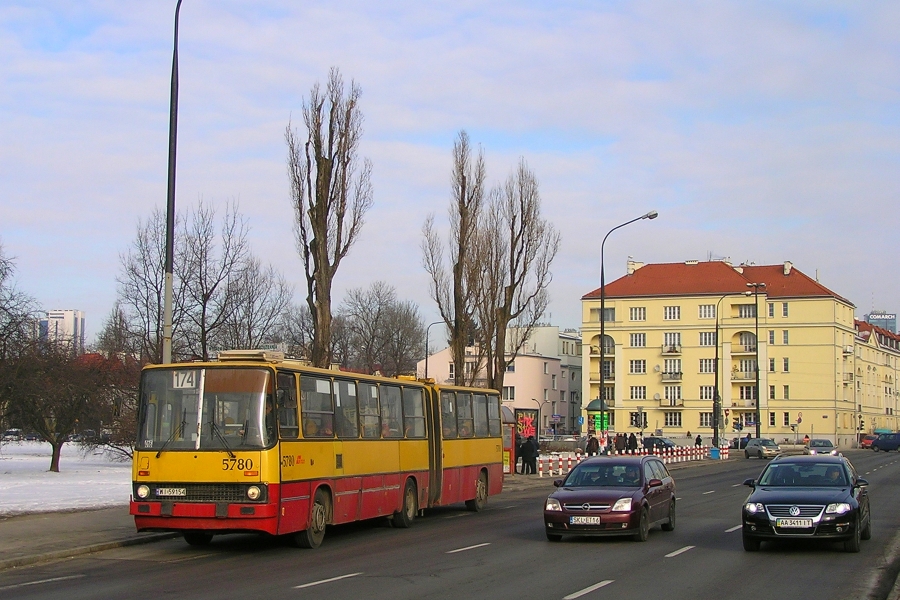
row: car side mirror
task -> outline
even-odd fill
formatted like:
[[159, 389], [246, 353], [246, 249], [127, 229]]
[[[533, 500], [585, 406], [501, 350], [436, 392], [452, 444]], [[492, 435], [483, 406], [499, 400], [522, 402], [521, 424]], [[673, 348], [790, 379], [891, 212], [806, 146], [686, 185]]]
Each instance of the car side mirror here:
[[743, 485], [753, 488], [757, 487], [756, 486], [756, 482], [755, 480], [751, 478], [752, 479], [746, 479], [743, 483]]
[[858, 487], [865, 487], [869, 485], [869, 483], [866, 479], [860, 478], [858, 478], [855, 485]]
[[653, 478], [649, 480], [648, 484], [649, 488], [652, 488], [662, 486], [663, 484], [662, 480], [655, 478]]
[[559, 479], [555, 480], [553, 482], [554, 487], [561, 487], [563, 482], [563, 480]]

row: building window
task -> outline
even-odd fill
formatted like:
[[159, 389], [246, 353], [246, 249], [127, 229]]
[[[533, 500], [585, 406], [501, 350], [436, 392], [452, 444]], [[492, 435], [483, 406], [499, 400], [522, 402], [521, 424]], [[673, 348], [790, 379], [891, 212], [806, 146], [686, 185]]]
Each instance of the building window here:
[[783, 398], [786, 400], [790, 399], [789, 386], [784, 384], [783, 389]]
[[608, 401], [612, 401], [614, 397], [614, 386], [604, 386], [602, 397], [603, 400]]
[[546, 401], [544, 402], [549, 401], [549, 394], [547, 389], [544, 389], [543, 392], [543, 400]]
[[742, 304], [738, 306], [738, 318], [754, 318], [756, 315], [756, 306], [749, 304]]
[[613, 375], [613, 362], [615, 361], [609, 360], [603, 360], [603, 373], [604, 379], [611, 379]]
[[664, 415], [664, 419], [665, 427], [671, 427], [680, 428], [682, 425], [682, 416], [681, 412], [665, 412]]
[[716, 306], [713, 304], [700, 304], [699, 307], [699, 319], [714, 319], [716, 316]]
[[630, 367], [629, 372], [632, 374], [642, 374], [646, 373], [646, 360], [642, 359], [637, 360], [630, 360]]
[[635, 400], [642, 400], [646, 399], [646, 386], [630, 386], [630, 399]]
[[511, 361], [507, 366], [506, 371], [509, 372], [515, 372], [515, 361]]
[[716, 346], [716, 332], [700, 332], [700, 346]]
[[551, 388], [554, 390], [558, 389], [557, 388], [557, 376], [558, 375], [555, 374], [551, 375]]
[[775, 331], [773, 330], [769, 330], [768, 334], [769, 342], [770, 346], [775, 344]]
[[712, 427], [713, 413], [711, 412], [700, 412], [699, 415], [700, 422], [700, 426], [705, 428]]
[[775, 394], [776, 394], [774, 385], [770, 385], [769, 388], [769, 399], [773, 399], [773, 401], [776, 397]]
[[756, 387], [752, 385], [741, 385], [740, 388], [740, 400], [756, 400]]
[[783, 415], [783, 425], [786, 426], [790, 426], [790, 413], [788, 412], [784, 412]]
[[610, 308], [604, 307], [603, 311], [604, 321], [607, 322], [615, 322], [615, 308], [613, 307]]
[[680, 404], [682, 396], [681, 391], [681, 386], [665, 386], [665, 398], [670, 406], [676, 406]]
[[645, 428], [647, 425], [647, 416], [646, 412], [630, 412], [630, 426], [637, 428]]
[[769, 361], [769, 372], [775, 372], [776, 367], [775, 366], [775, 358], [770, 358]]
[[700, 400], [715, 400], [715, 386], [700, 386]]
[[502, 397], [503, 401], [515, 401], [515, 386], [503, 386], [503, 392]]
[[715, 373], [715, 359], [700, 359], [700, 364], [699, 373]]
[[789, 372], [789, 358], [784, 356], [783, 361], [783, 371], [785, 372]]
[[631, 307], [629, 312], [631, 321], [646, 321], [646, 307]]
[[646, 347], [646, 333], [631, 333], [630, 336], [630, 343], [631, 347]]
[[775, 304], [773, 303], [768, 303], [768, 314], [769, 318], [774, 318], [775, 316]]
[[665, 359], [664, 364], [664, 373], [672, 375], [682, 375], [681, 363], [681, 359]]
[[543, 362], [543, 372], [544, 374], [548, 374], [549, 373], [548, 362]]
[[664, 333], [664, 344], [667, 348], [676, 349], [674, 350], [680, 349], [681, 343], [681, 336], [680, 332], [671, 332], [667, 333]]
[[664, 320], [680, 320], [680, 306], [664, 306]]
[[739, 339], [744, 352], [754, 352], [756, 349], [756, 338], [754, 334], [749, 332], [742, 332]]
[[783, 330], [782, 334], [783, 342], [781, 342], [785, 345], [788, 345], [789, 341], [789, 331], [787, 330]]
[[786, 302], [782, 302], [781, 305], [781, 316], [784, 317], [788, 316], [788, 306], [787, 308], [788, 303]]
[[769, 415], [769, 425], [773, 428], [776, 424], [776, 413], [774, 412], [770, 412]]
[[455, 380], [455, 366], [453, 362], [449, 363], [449, 379], [453, 380], [454, 378]]

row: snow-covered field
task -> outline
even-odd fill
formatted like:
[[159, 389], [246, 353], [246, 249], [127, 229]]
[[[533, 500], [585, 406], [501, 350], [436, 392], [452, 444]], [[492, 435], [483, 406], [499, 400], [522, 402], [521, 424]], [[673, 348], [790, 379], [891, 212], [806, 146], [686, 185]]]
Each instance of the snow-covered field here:
[[68, 443], [63, 446], [59, 473], [50, 472], [51, 446], [43, 442], [3, 442], [0, 446], [0, 517], [26, 513], [45, 512], [108, 507], [128, 504], [131, 492], [131, 462], [112, 462], [100, 454], [83, 456], [81, 449], [77, 444]]

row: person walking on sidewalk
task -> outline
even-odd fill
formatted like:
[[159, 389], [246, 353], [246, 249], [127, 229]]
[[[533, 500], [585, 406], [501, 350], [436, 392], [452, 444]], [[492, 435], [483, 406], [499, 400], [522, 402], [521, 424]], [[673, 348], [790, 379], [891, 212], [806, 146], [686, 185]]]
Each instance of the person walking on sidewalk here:
[[536, 460], [538, 453], [538, 446], [533, 436], [529, 436], [523, 444], [522, 449], [523, 468], [524, 474], [536, 474]]
[[599, 442], [597, 438], [593, 434], [589, 434], [588, 440], [586, 444], [586, 452], [589, 457], [597, 455], [599, 450]]
[[695, 446], [697, 447], [701, 447], [702, 445], [702, 439], [700, 435], [698, 434], [695, 441]]
[[634, 433], [632, 432], [629, 437], [628, 442], [628, 448], [631, 454], [634, 454], [636, 451], [638, 446], [637, 439]]

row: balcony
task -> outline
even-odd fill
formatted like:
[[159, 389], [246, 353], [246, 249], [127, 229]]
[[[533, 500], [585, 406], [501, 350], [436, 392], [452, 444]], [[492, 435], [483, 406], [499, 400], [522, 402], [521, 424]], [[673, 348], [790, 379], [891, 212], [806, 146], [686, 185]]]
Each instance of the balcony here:
[[662, 372], [661, 377], [662, 381], [678, 381], [682, 380], [682, 372]]
[[[611, 382], [615, 381], [615, 376], [614, 372], [604, 372], [603, 377], [604, 382]], [[600, 372], [590, 372], [590, 382], [600, 382]]]
[[683, 399], [674, 399], [676, 400], [668, 399], [660, 399], [659, 404], [660, 408], [684, 408], [684, 403]]
[[757, 350], [757, 344], [737, 344], [732, 346], [731, 353], [732, 355], [749, 354], [755, 354]]
[[733, 371], [731, 375], [732, 381], [755, 381], [756, 377], [755, 371]]
[[854, 379], [854, 374], [852, 373], [844, 373], [843, 376], [843, 382], [845, 383], [849, 383], [853, 381]]
[[682, 348], [680, 344], [664, 344], [661, 348], [661, 353], [665, 355], [682, 354]]
[[[737, 401], [741, 403], [743, 407], [748, 408], [755, 408], [756, 406], [756, 401], [754, 400], [740, 400], [742, 401]], [[732, 406], [735, 406], [734, 402]]]

